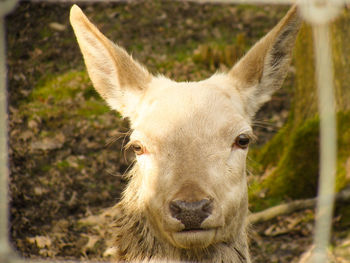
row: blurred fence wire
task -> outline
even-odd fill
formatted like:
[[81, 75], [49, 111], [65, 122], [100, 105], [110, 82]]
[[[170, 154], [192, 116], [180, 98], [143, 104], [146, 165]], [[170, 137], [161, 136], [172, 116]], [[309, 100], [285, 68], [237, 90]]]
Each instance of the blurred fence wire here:
[[6, 87], [7, 77], [6, 61], [5, 38], [5, 15], [11, 11], [15, 6], [17, 1], [10, 0], [6, 1], [1, 0], [0, 3], [0, 262], [6, 262], [8, 256], [11, 252], [8, 239], [8, 191], [8, 161], [7, 138], [7, 100]]
[[[301, 0], [297, 2], [304, 19], [312, 25], [315, 46], [316, 78], [318, 86], [319, 100], [320, 126], [321, 143], [320, 148], [320, 169], [319, 192], [317, 200], [316, 217], [316, 227], [315, 231], [313, 256], [309, 262], [320, 263], [327, 262], [327, 250], [330, 238], [332, 217], [334, 202], [334, 188], [336, 165], [336, 157], [337, 153], [336, 144], [336, 121], [335, 114], [332, 59], [329, 35], [329, 27], [330, 23], [339, 13], [346, 2], [350, 4], [350, 0]], [[7, 136], [7, 88], [6, 50], [5, 39], [5, 15], [11, 12], [15, 7], [18, 0], [0, 0], [0, 262], [6, 263], [25, 262], [14, 256], [14, 252], [9, 245], [8, 222], [8, 152], [7, 147], [8, 143]], [[186, 2], [209, 3], [236, 4], [292, 4], [296, 1], [288, 0], [190, 0]], [[85, 0], [78, 1], [63, 0], [47, 0], [44, 2], [55, 2], [59, 3], [66, 2], [105, 2], [102, 0], [87, 1]], [[129, 2], [126, 0], [109, 0], [108, 2]], [[32, 2], [41, 2], [38, 0], [32, 0]]]

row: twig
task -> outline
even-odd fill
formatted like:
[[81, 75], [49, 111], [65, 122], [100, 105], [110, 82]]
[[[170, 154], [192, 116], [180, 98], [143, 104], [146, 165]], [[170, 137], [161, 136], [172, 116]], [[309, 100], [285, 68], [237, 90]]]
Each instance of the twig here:
[[[278, 216], [282, 215], [289, 214], [296, 211], [305, 209], [312, 208], [315, 206], [316, 202], [316, 198], [311, 198], [313, 199], [298, 200], [290, 202], [290, 203], [278, 205], [279, 206], [272, 207], [260, 212], [254, 213], [249, 216], [249, 222], [253, 224], [270, 220]], [[350, 187], [343, 190], [336, 194], [335, 198], [336, 202], [340, 202], [349, 201], [350, 199]]]

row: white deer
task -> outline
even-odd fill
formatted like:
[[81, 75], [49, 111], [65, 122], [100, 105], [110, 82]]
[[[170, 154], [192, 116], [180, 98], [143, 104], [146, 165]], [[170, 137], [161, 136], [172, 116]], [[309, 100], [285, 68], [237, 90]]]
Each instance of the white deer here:
[[124, 192], [122, 199], [115, 207], [118, 215], [114, 225], [113, 243], [117, 249], [115, 257], [116, 261], [167, 262], [173, 261], [200, 262], [250, 262], [247, 240], [247, 226], [248, 204], [246, 173], [246, 160], [249, 144], [253, 135], [251, 124], [252, 118], [261, 105], [270, 99], [271, 94], [280, 87], [288, 71], [291, 54], [300, 23], [296, 7], [292, 7], [285, 17], [236, 64], [226, 73], [217, 73], [208, 79], [198, 82], [176, 82], [162, 76], [154, 76], [128, 55], [126, 51], [110, 41], [89, 21], [78, 6], [74, 5], [71, 10], [70, 19], [85, 61], [89, 75], [95, 88], [111, 107], [129, 119], [132, 130], [130, 145], [135, 152], [137, 161], [129, 175], [130, 181]]

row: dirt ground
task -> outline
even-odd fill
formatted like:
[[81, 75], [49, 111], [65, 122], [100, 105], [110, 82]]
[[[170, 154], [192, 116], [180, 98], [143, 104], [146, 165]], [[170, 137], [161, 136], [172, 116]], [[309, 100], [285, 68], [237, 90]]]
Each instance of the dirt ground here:
[[[132, 153], [123, 153], [123, 147], [128, 139], [128, 123], [116, 113], [110, 111], [93, 90], [84, 70], [82, 58], [68, 19], [70, 4], [57, 4], [21, 2], [15, 12], [6, 18], [7, 28], [9, 89], [10, 179], [10, 199], [11, 242], [20, 255], [31, 258], [84, 259], [102, 260], [106, 246], [101, 228], [85, 223], [81, 220], [101, 213], [117, 202], [127, 181], [123, 176], [132, 164]], [[153, 73], [157, 72], [178, 80], [198, 80], [209, 76], [218, 69], [224, 70], [241, 55], [282, 17], [287, 8], [266, 6], [203, 5], [163, 1], [135, 1], [131, 3], [115, 3], [81, 4], [82, 8], [106, 35], [128, 50]], [[254, 262], [295, 262], [312, 242], [314, 213], [310, 209], [253, 226], [251, 232], [251, 251]], [[293, 67], [285, 85], [257, 115], [256, 133], [259, 139], [257, 145], [263, 145], [282, 126], [288, 115], [293, 77]], [[342, 215], [334, 218], [333, 244], [341, 244], [350, 249], [348, 245], [350, 220], [344, 220]], [[233, 55], [228, 59], [216, 59], [215, 53], [221, 54], [227, 45], [233, 46]], [[212, 56], [206, 57], [200, 53], [204, 50], [212, 50]], [[336, 210], [347, 211], [343, 206]], [[350, 218], [349, 212], [343, 214]]]

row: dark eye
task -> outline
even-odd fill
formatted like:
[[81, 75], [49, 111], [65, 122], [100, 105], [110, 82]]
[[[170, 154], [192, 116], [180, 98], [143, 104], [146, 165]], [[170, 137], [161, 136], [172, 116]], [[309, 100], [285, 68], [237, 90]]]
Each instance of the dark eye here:
[[136, 142], [131, 145], [131, 149], [135, 152], [136, 155], [140, 155], [144, 153], [145, 151], [145, 149], [143, 145], [139, 142]]
[[238, 136], [235, 141], [235, 145], [239, 147], [239, 148], [246, 149], [248, 146], [250, 142], [250, 138], [245, 134], [242, 134]]

